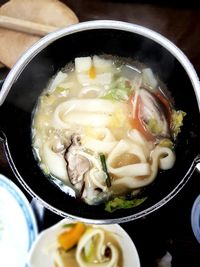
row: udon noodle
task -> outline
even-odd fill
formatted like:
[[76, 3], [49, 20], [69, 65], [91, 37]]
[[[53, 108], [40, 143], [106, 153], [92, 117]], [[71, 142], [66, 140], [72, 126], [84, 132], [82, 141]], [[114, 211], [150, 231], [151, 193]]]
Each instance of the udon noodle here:
[[121, 196], [131, 192], [135, 192], [153, 182], [159, 170], [167, 170], [173, 167], [175, 161], [174, 144], [184, 117], [184, 112], [175, 110], [172, 100], [164, 86], [150, 68], [146, 68], [141, 64], [134, 64], [125, 63], [120, 59], [114, 60], [97, 56], [76, 58], [74, 64], [69, 64], [64, 70], [59, 71], [42, 94], [35, 110], [32, 129], [33, 137], [33, 147], [41, 168], [49, 176], [59, 180], [64, 184], [69, 186], [76, 192], [76, 196], [81, 198], [87, 203], [93, 205], [105, 202], [117, 196]]

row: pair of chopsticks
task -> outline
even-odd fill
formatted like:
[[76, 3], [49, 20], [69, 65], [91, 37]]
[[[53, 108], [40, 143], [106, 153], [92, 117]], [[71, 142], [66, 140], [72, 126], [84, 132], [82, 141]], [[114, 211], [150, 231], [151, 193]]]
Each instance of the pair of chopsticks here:
[[1, 16], [0, 14], [0, 27], [8, 29], [25, 33], [40, 36], [44, 36], [51, 32], [55, 31], [58, 28], [51, 26], [42, 24], [29, 21], [23, 20], [16, 18], [5, 16]]

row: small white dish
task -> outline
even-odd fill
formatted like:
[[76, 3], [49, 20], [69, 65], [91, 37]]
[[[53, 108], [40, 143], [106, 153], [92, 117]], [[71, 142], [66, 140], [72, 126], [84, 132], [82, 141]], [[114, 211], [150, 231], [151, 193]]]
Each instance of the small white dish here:
[[[60, 233], [63, 228], [63, 225], [68, 224], [73, 222], [65, 218], [53, 226], [45, 230], [38, 235], [29, 254], [28, 265], [30, 267], [53, 267], [51, 255], [47, 251], [50, 244], [55, 244], [58, 233]], [[135, 246], [133, 242], [127, 233], [117, 224], [110, 225], [100, 225], [96, 226], [117, 234], [115, 235], [121, 247], [123, 256], [123, 267], [129, 267], [133, 266], [136, 267], [140, 267], [140, 262], [138, 254]]]
[[20, 189], [12, 182], [7, 178], [0, 174], [0, 267], [25, 267], [28, 253], [31, 247], [33, 242], [37, 236], [38, 230], [34, 214], [27, 199]]

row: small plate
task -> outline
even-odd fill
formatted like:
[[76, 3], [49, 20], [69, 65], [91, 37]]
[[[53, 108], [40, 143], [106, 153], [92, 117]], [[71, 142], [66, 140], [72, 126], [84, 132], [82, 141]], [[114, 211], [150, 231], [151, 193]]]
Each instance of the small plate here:
[[[29, 254], [29, 258], [28, 263], [29, 267], [47, 267], [52, 266], [52, 259], [47, 251], [51, 244], [55, 244], [59, 232], [63, 229], [63, 225], [70, 223], [74, 223], [70, 220], [65, 218], [53, 226], [47, 229], [40, 233], [36, 239], [32, 248]], [[123, 256], [123, 267], [129, 267], [133, 266], [136, 267], [140, 267], [140, 262], [138, 254], [135, 246], [133, 242], [127, 233], [117, 224], [110, 225], [98, 225], [97, 227], [116, 233], [116, 237], [121, 247]]]
[[12, 182], [7, 178], [0, 174], [0, 266], [5, 267], [23, 267], [26, 265], [27, 257], [29, 251], [37, 235], [38, 231], [36, 221], [32, 210], [28, 201], [25, 196], [19, 188]]

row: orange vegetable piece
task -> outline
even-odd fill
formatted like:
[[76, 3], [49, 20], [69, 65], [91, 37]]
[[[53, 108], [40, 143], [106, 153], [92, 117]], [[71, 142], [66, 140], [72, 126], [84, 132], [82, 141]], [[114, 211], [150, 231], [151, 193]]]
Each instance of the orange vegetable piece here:
[[89, 71], [89, 75], [91, 79], [95, 79], [96, 77], [96, 70], [94, 66], [91, 66], [90, 70]]
[[74, 228], [73, 226], [69, 231], [66, 231], [62, 233], [58, 236], [58, 242], [61, 247], [65, 250], [68, 250], [75, 246], [78, 242], [82, 235], [85, 231], [86, 230], [86, 226], [82, 223], [78, 222], [80, 223], [75, 224]]

